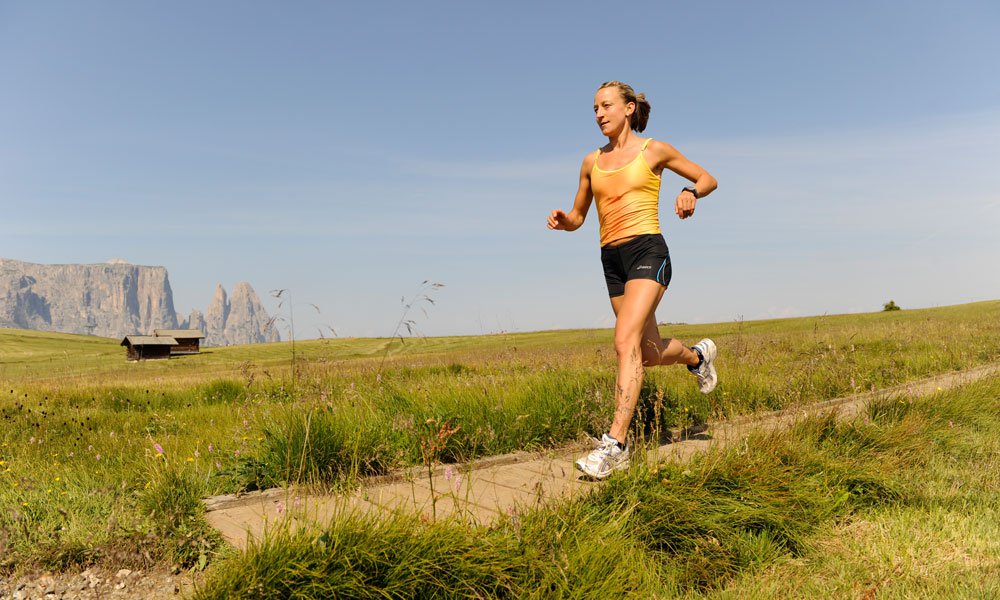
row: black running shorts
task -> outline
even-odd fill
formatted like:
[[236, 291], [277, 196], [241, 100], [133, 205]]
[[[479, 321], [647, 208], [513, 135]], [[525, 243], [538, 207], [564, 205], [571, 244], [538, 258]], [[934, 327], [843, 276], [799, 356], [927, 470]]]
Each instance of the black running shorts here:
[[644, 234], [618, 246], [605, 246], [601, 248], [601, 257], [610, 298], [624, 295], [626, 281], [634, 279], [652, 279], [666, 288], [671, 280], [672, 270], [667, 246], [662, 234]]

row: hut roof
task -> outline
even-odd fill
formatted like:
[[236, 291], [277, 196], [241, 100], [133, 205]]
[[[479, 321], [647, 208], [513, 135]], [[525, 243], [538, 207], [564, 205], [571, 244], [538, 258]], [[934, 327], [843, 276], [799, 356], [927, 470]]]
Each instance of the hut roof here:
[[206, 337], [204, 333], [197, 329], [153, 329], [153, 336], [158, 337], [169, 337], [190, 339], [195, 338], [202, 339]]
[[130, 345], [147, 345], [151, 346], [156, 345], [163, 345], [170, 346], [177, 345], [177, 341], [173, 337], [165, 336], [155, 336], [129, 335], [122, 340], [120, 346]]

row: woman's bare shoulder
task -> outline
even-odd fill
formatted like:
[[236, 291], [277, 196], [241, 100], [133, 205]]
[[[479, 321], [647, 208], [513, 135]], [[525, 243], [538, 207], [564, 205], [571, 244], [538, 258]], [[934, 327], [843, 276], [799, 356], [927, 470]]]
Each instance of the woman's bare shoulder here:
[[672, 145], [665, 141], [649, 138], [649, 142], [646, 148], [654, 153], [666, 156], [674, 154], [678, 152]]

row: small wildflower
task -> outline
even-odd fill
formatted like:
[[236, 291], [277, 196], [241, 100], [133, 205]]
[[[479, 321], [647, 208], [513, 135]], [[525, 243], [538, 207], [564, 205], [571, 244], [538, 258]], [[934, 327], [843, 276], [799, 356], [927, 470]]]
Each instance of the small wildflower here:
[[280, 515], [280, 514], [284, 513], [285, 507], [284, 503], [280, 502], [280, 501], [276, 503], [275, 508], [276, 513]]
[[208, 451], [209, 453], [213, 453], [214, 451], [214, 445], [211, 443], [209, 443], [208, 447]]
[[452, 478], [454, 473], [452, 467], [451, 468], [450, 466], [445, 469], [444, 476], [447, 481], [450, 481]]
[[456, 475], [453, 483], [455, 492], [457, 493], [460, 489], [462, 484], [462, 476], [463, 475], [460, 474]]
[[155, 443], [153, 444], [154, 448], [158, 454], [158, 455], [162, 456], [165, 454], [163, 449], [161, 445], [157, 443], [153, 442]]
[[61, 477], [56, 477], [55, 480], [57, 482], [61, 481]]
[[194, 462], [194, 458], [192, 457], [188, 457], [186, 460], [186, 462], [190, 462], [188, 463]]
[[101, 460], [101, 455], [99, 454], [98, 453], [95, 457], [96, 460], [99, 461]]

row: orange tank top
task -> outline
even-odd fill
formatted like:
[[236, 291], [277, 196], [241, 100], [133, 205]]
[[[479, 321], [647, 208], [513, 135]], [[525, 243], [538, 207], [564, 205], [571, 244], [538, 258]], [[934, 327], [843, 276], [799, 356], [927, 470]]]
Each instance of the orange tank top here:
[[602, 246], [622, 238], [646, 234], [660, 233], [658, 213], [660, 183], [661, 179], [652, 172], [644, 156], [645, 150], [651, 139], [647, 139], [635, 159], [622, 167], [608, 171], [601, 169], [597, 166], [597, 159], [602, 151], [598, 149], [590, 176], [592, 191], [595, 199], [600, 225], [600, 242]]

